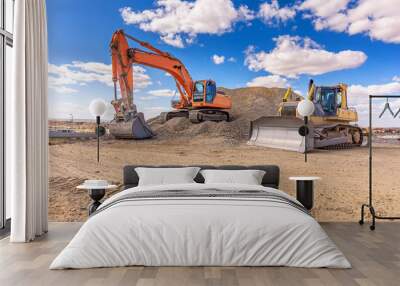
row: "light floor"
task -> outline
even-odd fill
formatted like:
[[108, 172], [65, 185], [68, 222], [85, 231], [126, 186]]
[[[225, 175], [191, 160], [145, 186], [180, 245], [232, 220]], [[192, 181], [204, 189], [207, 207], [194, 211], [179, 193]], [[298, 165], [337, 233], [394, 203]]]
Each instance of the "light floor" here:
[[281, 267], [133, 267], [80, 270], [48, 270], [49, 264], [73, 236], [80, 227], [81, 223], [50, 223], [50, 231], [46, 236], [28, 244], [10, 244], [7, 238], [0, 241], [0, 286], [35, 285], [69, 286], [82, 285], [165, 285], [169, 286], [190, 285], [225, 285], [229, 286], [240, 285], [344, 285], [400, 285], [400, 223], [378, 223], [376, 231], [371, 233], [367, 225], [360, 226], [356, 223], [331, 223], [322, 225], [353, 265], [352, 269], [348, 270], [332, 269], [308, 269]]

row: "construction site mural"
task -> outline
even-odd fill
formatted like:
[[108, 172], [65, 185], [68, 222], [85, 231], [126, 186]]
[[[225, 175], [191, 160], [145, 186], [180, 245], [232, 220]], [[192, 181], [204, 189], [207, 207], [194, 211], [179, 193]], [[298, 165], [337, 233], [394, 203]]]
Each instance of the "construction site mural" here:
[[[400, 156], [400, 99], [377, 99], [371, 111], [368, 104], [368, 94], [400, 94], [400, 72], [393, 58], [398, 57], [399, 47], [398, 38], [388, 33], [378, 37], [373, 29], [352, 34], [327, 26], [317, 28], [316, 23], [327, 19], [317, 13], [316, 7], [296, 1], [150, 1], [113, 1], [99, 5], [96, 1], [61, 0], [48, 2], [49, 48], [49, 77], [50, 219], [58, 221], [78, 221], [87, 219], [88, 195], [74, 188], [86, 179], [104, 179], [121, 186], [123, 166], [127, 164], [160, 165], [194, 165], [198, 164], [233, 165], [275, 164], [281, 167], [281, 189], [294, 196], [294, 185], [287, 177], [297, 175], [321, 176], [316, 186], [313, 215], [322, 221], [355, 221], [359, 215], [359, 205], [365, 202], [368, 188], [368, 159], [367, 140], [370, 136], [376, 148], [375, 175], [381, 179], [377, 188], [378, 199], [390, 196], [393, 204], [383, 206], [384, 212], [393, 215], [396, 203], [400, 203], [400, 191], [394, 188], [398, 162], [392, 159]], [[99, 162], [97, 158], [97, 120], [89, 110], [90, 103], [99, 99], [106, 104], [106, 111], [100, 117]], [[300, 134], [299, 130], [305, 123], [297, 108], [302, 99], [313, 102], [314, 111], [307, 121], [308, 134]], [[341, 12], [358, 9], [358, 1], [351, 7], [343, 6]], [[373, 121], [372, 131], [368, 129], [370, 111]], [[303, 158], [305, 149], [309, 152], [307, 164]]]

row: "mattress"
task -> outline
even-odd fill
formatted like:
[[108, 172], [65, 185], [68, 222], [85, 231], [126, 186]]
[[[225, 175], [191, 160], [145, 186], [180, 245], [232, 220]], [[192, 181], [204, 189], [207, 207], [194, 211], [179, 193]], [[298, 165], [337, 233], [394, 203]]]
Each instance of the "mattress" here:
[[141, 265], [148, 266], [276, 266], [311, 267], [350, 268], [350, 263], [317, 222], [299, 202], [285, 193], [276, 189], [260, 186], [232, 184], [194, 184], [185, 184], [135, 187], [125, 190], [106, 200], [99, 208], [83, 225], [75, 236], [50, 265], [50, 269], [110, 267]]

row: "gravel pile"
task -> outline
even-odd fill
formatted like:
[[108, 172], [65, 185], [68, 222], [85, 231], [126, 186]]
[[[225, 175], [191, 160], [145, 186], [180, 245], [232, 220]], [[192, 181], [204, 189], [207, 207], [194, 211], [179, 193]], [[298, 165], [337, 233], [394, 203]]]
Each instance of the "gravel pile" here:
[[232, 106], [231, 115], [232, 117], [230, 122], [204, 122], [196, 124], [192, 124], [187, 118], [175, 118], [170, 120], [163, 124], [160, 123], [159, 118], [154, 118], [148, 121], [152, 129], [157, 135], [157, 139], [166, 140], [181, 137], [195, 138], [199, 136], [208, 137], [208, 136], [217, 137], [222, 137], [228, 142], [238, 142], [249, 139], [250, 122], [260, 117], [277, 115], [278, 106], [286, 90], [279, 88], [249, 87], [247, 88], [231, 89], [219, 88], [232, 97]]

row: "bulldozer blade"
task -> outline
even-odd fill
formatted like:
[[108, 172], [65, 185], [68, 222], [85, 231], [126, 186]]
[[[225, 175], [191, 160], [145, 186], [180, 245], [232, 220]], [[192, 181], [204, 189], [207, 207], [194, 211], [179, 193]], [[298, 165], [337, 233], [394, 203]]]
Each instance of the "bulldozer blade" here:
[[144, 119], [143, 113], [137, 113], [133, 118], [127, 121], [113, 122], [109, 125], [110, 134], [119, 139], [148, 139], [156, 136]]
[[[270, 117], [261, 117], [251, 122], [250, 138], [248, 142], [249, 145], [254, 145], [299, 152], [304, 153], [306, 148], [305, 141], [305, 137], [301, 136], [298, 131], [300, 126], [304, 125], [303, 120], [293, 117], [288, 117], [272, 116]], [[309, 131], [307, 138], [307, 151], [314, 149], [313, 127], [308, 124]]]

